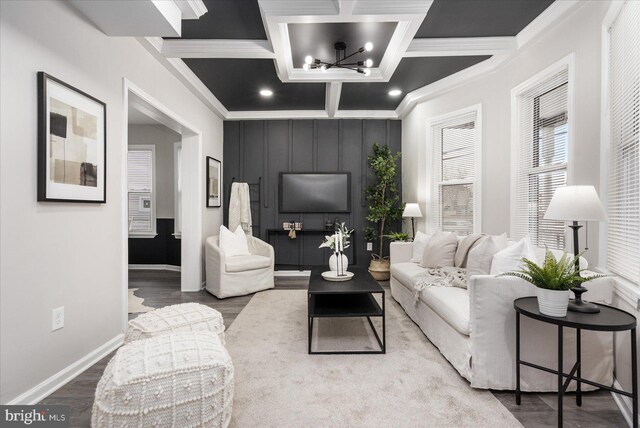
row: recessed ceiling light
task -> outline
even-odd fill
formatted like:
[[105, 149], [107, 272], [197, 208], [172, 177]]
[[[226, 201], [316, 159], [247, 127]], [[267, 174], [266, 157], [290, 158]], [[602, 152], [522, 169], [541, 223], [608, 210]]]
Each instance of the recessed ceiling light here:
[[373, 44], [370, 42], [366, 42], [368, 43], [365, 43], [364, 47], [365, 51], [371, 51], [373, 48]]
[[397, 96], [401, 94], [402, 92], [402, 91], [398, 89], [394, 89], [392, 90], [391, 90], [387, 93], [391, 96]]
[[269, 97], [273, 95], [273, 91], [268, 89], [263, 89], [259, 92], [261, 96], [268, 97]]

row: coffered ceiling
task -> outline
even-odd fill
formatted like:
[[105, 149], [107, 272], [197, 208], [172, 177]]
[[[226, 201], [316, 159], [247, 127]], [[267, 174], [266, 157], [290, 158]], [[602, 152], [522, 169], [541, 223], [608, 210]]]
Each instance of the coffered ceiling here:
[[[182, 20], [181, 37], [147, 37], [138, 39], [144, 46], [181, 79], [208, 105], [222, 117], [228, 119], [310, 117], [402, 117], [419, 101], [438, 94], [481, 74], [491, 71], [512, 56], [517, 50], [580, 6], [577, 0], [407, 0], [187, 0], [189, 4], [198, 3], [208, 10], [197, 19]], [[323, 71], [319, 69], [306, 70], [302, 68], [306, 55], [328, 62], [335, 60], [335, 42], [345, 42], [348, 55], [371, 41], [373, 49], [354, 56], [355, 61], [372, 60], [373, 64], [365, 74], [336, 67]]]

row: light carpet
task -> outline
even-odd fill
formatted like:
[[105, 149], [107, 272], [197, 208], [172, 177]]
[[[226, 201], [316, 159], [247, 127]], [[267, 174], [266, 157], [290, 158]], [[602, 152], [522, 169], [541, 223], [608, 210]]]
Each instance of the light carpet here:
[[147, 306], [143, 304], [144, 299], [137, 296], [133, 293], [139, 289], [137, 288], [128, 288], [128, 313], [130, 314], [148, 312], [154, 310], [154, 308]]
[[[241, 427], [257, 426], [284, 427], [322, 426], [327, 427], [384, 427], [417, 426], [452, 427], [518, 427], [523, 425], [488, 391], [472, 389], [389, 296], [386, 301], [387, 353], [383, 355], [307, 355], [307, 290], [272, 290], [256, 294], [226, 332], [226, 346], [232, 358], [235, 369], [235, 389], [232, 426]], [[320, 323], [317, 343], [321, 348], [334, 347], [346, 348], [356, 343], [371, 347], [371, 334], [360, 319], [343, 319]]]

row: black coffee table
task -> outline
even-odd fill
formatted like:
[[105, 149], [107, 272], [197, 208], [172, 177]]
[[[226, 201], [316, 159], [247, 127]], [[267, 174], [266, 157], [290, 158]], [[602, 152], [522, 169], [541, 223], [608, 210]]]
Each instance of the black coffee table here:
[[[324, 280], [321, 275], [327, 268], [320, 267], [312, 269], [310, 279], [308, 291], [308, 354], [386, 354], [385, 311], [385, 291], [365, 268], [349, 267], [349, 271], [355, 273], [352, 280], [344, 282], [333, 282]], [[312, 351], [312, 338], [314, 319], [329, 317], [366, 317], [381, 350], [343, 351]], [[370, 317], [382, 317], [382, 340], [380, 337]], [[377, 301], [373, 295], [377, 293], [381, 295], [382, 307]]]

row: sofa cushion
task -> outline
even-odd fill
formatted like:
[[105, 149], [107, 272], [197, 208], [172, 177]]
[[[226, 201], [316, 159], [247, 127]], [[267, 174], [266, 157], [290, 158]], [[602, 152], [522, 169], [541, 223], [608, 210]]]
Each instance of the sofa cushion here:
[[417, 264], [410, 262], [404, 262], [402, 263], [396, 263], [391, 265], [390, 270], [392, 276], [400, 282], [407, 288], [412, 289], [413, 277], [414, 277], [423, 273], [428, 269], [423, 268]]
[[271, 258], [257, 255], [241, 255], [239, 256], [226, 257], [225, 262], [225, 268], [226, 272], [240, 272], [259, 269], [266, 268], [271, 265]]
[[434, 234], [428, 242], [425, 248], [422, 260], [421, 266], [425, 268], [435, 268], [439, 266], [446, 267], [453, 267], [456, 249], [458, 244], [457, 236], [453, 233], [449, 232], [443, 232], [439, 231]]
[[469, 336], [471, 331], [469, 294], [467, 290], [458, 287], [436, 286], [432, 286], [424, 289], [420, 296], [420, 299], [457, 331], [464, 335]]
[[467, 261], [466, 268], [467, 279], [468, 279], [475, 275], [488, 275], [491, 270], [492, 261], [494, 255], [508, 246], [508, 241], [505, 233], [498, 236], [489, 236], [485, 237], [479, 241], [479, 244], [470, 250]]
[[427, 234], [417, 231], [415, 237], [413, 241], [412, 256], [410, 261], [416, 263], [421, 263], [424, 251], [425, 248], [429, 240], [434, 234]]
[[490, 274], [495, 275], [513, 271], [520, 270], [524, 267], [523, 258], [526, 258], [538, 264], [534, 246], [531, 244], [529, 236], [526, 236], [515, 244], [508, 247], [495, 254], [492, 261]]
[[458, 243], [454, 259], [454, 265], [457, 267], [465, 268], [467, 263], [469, 251], [478, 244], [483, 235], [479, 234], [471, 234], [458, 241]]

